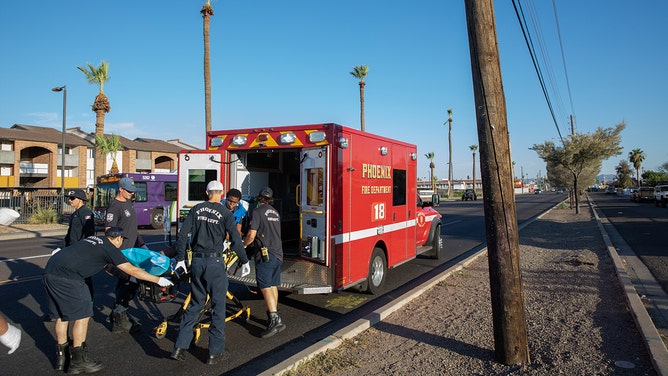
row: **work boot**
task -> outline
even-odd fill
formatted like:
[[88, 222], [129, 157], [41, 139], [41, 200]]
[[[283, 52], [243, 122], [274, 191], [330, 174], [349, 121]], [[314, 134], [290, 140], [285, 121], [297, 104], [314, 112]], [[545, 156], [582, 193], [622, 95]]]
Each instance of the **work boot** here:
[[282, 331], [287, 327], [283, 324], [282, 319], [279, 312], [271, 312], [267, 311], [268, 319], [268, 326], [267, 330], [260, 334], [262, 338], [268, 338]]
[[128, 318], [126, 311], [119, 312], [112, 312], [111, 320], [112, 324], [112, 333], [135, 333], [141, 330], [141, 325], [136, 323], [132, 320]]
[[92, 373], [97, 372], [103, 369], [104, 367], [101, 362], [90, 359], [87, 355], [87, 350], [84, 343], [82, 346], [76, 347], [72, 347], [70, 350], [70, 362], [67, 373], [69, 374]]
[[63, 344], [57, 344], [57, 349], [56, 354], [57, 356], [55, 370], [58, 371], [63, 371], [66, 369], [67, 361], [70, 357], [69, 352], [69, 347], [70, 343], [69, 341]]

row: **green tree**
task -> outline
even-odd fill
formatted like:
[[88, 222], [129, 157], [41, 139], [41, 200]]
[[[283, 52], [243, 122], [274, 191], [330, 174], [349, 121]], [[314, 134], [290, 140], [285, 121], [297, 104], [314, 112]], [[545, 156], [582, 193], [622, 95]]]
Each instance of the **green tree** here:
[[429, 165], [430, 169], [430, 179], [432, 187], [432, 190], [436, 193], [435, 183], [434, 176], [434, 171], [435, 165], [433, 161], [433, 160], [435, 156], [434, 152], [429, 152], [425, 154], [425, 158], [429, 159], [430, 163]]
[[621, 122], [613, 128], [604, 128], [599, 127], [593, 134], [588, 134], [576, 133], [568, 136], [563, 142], [563, 146], [557, 146], [551, 141], [547, 141], [542, 144], [534, 144], [530, 149], [536, 151], [540, 158], [549, 164], [560, 165], [564, 167], [571, 173], [573, 182], [573, 189], [575, 196], [575, 203], [576, 213], [579, 213], [579, 197], [580, 192], [578, 182], [579, 177], [586, 171], [591, 169], [598, 165], [600, 170], [600, 165], [603, 160], [615, 155], [621, 154], [622, 147], [620, 146], [621, 138], [620, 134], [625, 127], [625, 123]]
[[364, 99], [365, 79], [368, 73], [368, 65], [362, 65], [360, 66], [355, 66], [350, 74], [359, 80], [360, 100], [360, 114], [361, 130], [365, 132], [365, 124]]
[[621, 160], [615, 168], [617, 176], [617, 186], [620, 188], [627, 188], [632, 186], [633, 182], [631, 178], [632, 174], [631, 166], [629, 164], [626, 160]]
[[[89, 83], [99, 86], [99, 92], [96, 97], [92, 106], [92, 111], [96, 113], [95, 134], [95, 138], [102, 137], [104, 134], [104, 128], [105, 114], [110, 112], [110, 104], [108, 99], [104, 92], [104, 85], [109, 79], [108, 71], [109, 67], [108, 62], [102, 61], [99, 66], [96, 67], [89, 63], [87, 63], [87, 67], [77, 66], [80, 71], [84, 73]], [[104, 161], [98, 147], [96, 146], [95, 151], [94, 174], [98, 176], [103, 174], [104, 166]]]
[[210, 18], [214, 13], [212, 6], [210, 4], [210, 0], [207, 0], [200, 11], [203, 18], [204, 57], [204, 75], [205, 97], [205, 131], [208, 132], [212, 130], [211, 107], [211, 89], [210, 66]]
[[660, 167], [658, 171], [647, 170], [643, 172], [642, 176], [644, 184], [647, 186], [655, 186], [660, 184], [664, 184], [668, 182], [668, 165], [663, 164], [665, 166]]
[[636, 171], [636, 181], [639, 187], [641, 185], [640, 176], [640, 170], [642, 163], [645, 159], [645, 155], [643, 151], [640, 149], [633, 149], [629, 154], [629, 162], [631, 162], [633, 166]]
[[113, 134], [107, 137], [103, 136], [99, 137], [97, 136], [95, 137], [96, 145], [99, 150], [106, 160], [106, 155], [111, 153], [112, 161], [112, 166], [108, 173], [112, 174], [120, 172], [119, 171], [116, 159], [117, 152], [122, 150], [122, 146], [119, 135]]

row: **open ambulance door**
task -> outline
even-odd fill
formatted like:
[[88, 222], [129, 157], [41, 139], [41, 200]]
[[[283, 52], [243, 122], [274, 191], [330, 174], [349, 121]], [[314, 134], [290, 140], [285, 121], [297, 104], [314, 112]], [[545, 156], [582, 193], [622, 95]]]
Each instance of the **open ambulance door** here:
[[329, 192], [327, 178], [327, 154], [324, 148], [302, 150], [300, 158], [301, 163], [300, 170], [300, 184], [299, 193], [301, 253], [303, 257], [323, 261], [327, 261], [326, 249], [327, 229], [326, 225], [327, 207], [327, 196]]

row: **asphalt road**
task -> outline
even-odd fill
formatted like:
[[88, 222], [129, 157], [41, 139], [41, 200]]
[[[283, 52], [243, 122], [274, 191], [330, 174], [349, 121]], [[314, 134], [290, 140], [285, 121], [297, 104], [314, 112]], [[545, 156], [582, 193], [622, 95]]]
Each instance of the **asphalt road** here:
[[[349, 291], [318, 295], [295, 295], [281, 292], [279, 307], [288, 326], [287, 330], [269, 339], [259, 339], [259, 333], [264, 330], [265, 311], [263, 299], [244, 286], [232, 285], [230, 289], [244, 304], [251, 308], [251, 320], [236, 319], [226, 325], [227, 349], [232, 356], [229, 364], [210, 367], [201, 361], [207, 356], [207, 334], [203, 335], [201, 344], [191, 347], [185, 362], [177, 362], [169, 359], [178, 328], [176, 323], [169, 325], [165, 339], [156, 339], [151, 329], [164, 318], [176, 313], [188, 288], [181, 286], [182, 292], [174, 302], [157, 304], [136, 300], [129, 312], [143, 324], [143, 331], [135, 335], [110, 333], [110, 325], [106, 320], [113, 302], [115, 279], [103, 273], [94, 276], [96, 313], [89, 326], [88, 341], [91, 357], [103, 361], [107, 368], [97, 374], [168, 374], [218, 375], [223, 374], [255, 375], [271, 367], [284, 357], [295, 353], [363, 316], [407, 290], [445, 269], [467, 255], [481, 248], [485, 238], [482, 202], [480, 198], [476, 201], [451, 201], [442, 203], [438, 210], [445, 215], [443, 231], [445, 261], [419, 258], [390, 270], [383, 292], [375, 296]], [[50, 253], [60, 242], [60, 237], [3, 241], [0, 250], [0, 293], [2, 303], [0, 309], [11, 321], [19, 324], [24, 331], [21, 347], [12, 356], [2, 355], [2, 374], [14, 375], [55, 373], [53, 369], [54, 354], [53, 323], [41, 321], [44, 296], [40, 275]], [[567, 197], [549, 192], [539, 195], [517, 195], [517, 214], [519, 224], [532, 218]], [[142, 234], [153, 250], [160, 250], [168, 247], [161, 230], [142, 230]]]
[[630, 196], [609, 194], [602, 192], [590, 192], [589, 197], [603, 213], [628, 245], [632, 248], [635, 253], [649, 269], [664, 291], [668, 292], [668, 260], [666, 256], [668, 249], [668, 208], [657, 207], [652, 203], [647, 202], [639, 203], [630, 201]]

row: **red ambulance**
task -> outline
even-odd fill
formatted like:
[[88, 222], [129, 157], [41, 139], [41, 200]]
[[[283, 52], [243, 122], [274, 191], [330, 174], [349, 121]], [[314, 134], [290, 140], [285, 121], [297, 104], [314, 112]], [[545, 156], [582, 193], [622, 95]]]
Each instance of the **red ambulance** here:
[[[206, 136], [206, 151], [182, 151], [179, 155], [178, 186], [178, 206], [181, 221], [192, 206], [206, 199], [205, 188], [209, 181], [219, 179], [226, 189], [237, 188], [252, 201], [262, 187], [269, 186], [274, 192], [274, 206], [281, 215], [284, 258], [280, 289], [304, 294], [325, 293], [354, 287], [373, 293], [377, 293], [384, 283], [388, 270], [423, 254], [438, 259], [441, 255], [441, 215], [427, 202], [423, 203], [417, 192], [417, 146], [331, 123], [320, 124], [209, 131]], [[255, 285], [254, 268], [248, 277], [231, 277], [235, 281]]]

